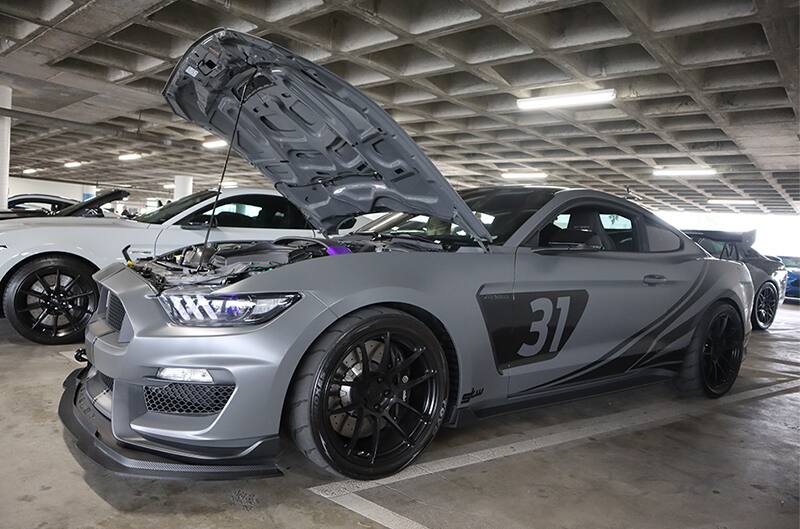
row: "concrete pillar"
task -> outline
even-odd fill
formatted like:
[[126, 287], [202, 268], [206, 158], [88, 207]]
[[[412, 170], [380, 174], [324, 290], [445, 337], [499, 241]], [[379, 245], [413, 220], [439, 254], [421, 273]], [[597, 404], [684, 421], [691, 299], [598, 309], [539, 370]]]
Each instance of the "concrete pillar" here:
[[[0, 117], [0, 209], [6, 209], [8, 205], [9, 183], [10, 149], [11, 118], [7, 117]], [[12, 91], [10, 87], [4, 86], [0, 86], [0, 107], [10, 109], [11, 107]]]
[[193, 183], [193, 177], [188, 175], [174, 175], [174, 192], [173, 199], [177, 200], [192, 193]]

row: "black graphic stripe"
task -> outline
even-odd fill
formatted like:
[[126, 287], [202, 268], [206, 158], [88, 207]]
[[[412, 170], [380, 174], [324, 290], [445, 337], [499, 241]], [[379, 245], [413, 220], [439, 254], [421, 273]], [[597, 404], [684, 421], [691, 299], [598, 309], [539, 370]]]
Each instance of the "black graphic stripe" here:
[[[646, 344], [645, 353], [658, 336], [682, 314], [686, 307], [690, 306], [698, 300], [705, 293], [705, 289], [700, 288], [706, 279], [708, 264], [704, 263], [701, 272], [686, 292], [663, 314], [635, 333], [598, 359], [569, 373], [563, 375], [551, 381], [516, 392], [509, 397], [513, 397], [541, 389], [548, 388], [568, 382], [574, 379], [592, 378], [603, 375], [596, 371], [625, 352], [630, 346], [631, 348]], [[624, 372], [624, 370], [614, 372]], [[590, 373], [592, 377], [587, 377]]]

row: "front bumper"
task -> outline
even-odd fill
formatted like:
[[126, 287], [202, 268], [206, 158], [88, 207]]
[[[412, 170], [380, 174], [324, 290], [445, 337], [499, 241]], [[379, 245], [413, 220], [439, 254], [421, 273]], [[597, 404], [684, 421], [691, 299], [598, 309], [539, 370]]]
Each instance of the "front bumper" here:
[[193, 453], [186, 450], [167, 452], [167, 448], [154, 445], [149, 450], [142, 445], [133, 447], [121, 441], [114, 435], [112, 423], [96, 406], [86, 388], [87, 380], [92, 371], [91, 366], [71, 372], [64, 382], [64, 391], [59, 406], [59, 417], [69, 433], [75, 438], [76, 447], [92, 460], [111, 472], [124, 475], [157, 478], [219, 480], [255, 477], [276, 476], [281, 474], [274, 462], [279, 446], [279, 440], [277, 436], [262, 441], [244, 456], [215, 458], [206, 453]]

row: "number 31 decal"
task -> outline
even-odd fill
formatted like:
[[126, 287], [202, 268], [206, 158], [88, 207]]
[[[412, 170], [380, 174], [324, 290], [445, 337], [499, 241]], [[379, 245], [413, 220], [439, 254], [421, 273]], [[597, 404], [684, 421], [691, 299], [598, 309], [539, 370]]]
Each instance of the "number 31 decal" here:
[[517, 356], [536, 361], [554, 357], [562, 349], [577, 325], [584, 311], [588, 298], [588, 293], [584, 290], [528, 293], [521, 293], [516, 296], [515, 303], [515, 309], [519, 312], [523, 335], [522, 344], [516, 352]]

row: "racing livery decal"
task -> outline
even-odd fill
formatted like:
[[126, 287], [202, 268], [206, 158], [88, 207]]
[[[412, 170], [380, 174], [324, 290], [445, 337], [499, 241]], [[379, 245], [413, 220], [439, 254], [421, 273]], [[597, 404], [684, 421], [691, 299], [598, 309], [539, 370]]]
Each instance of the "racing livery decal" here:
[[478, 299], [490, 337], [496, 365], [499, 371], [512, 367], [554, 358], [563, 348], [572, 334], [585, 310], [589, 296], [587, 290], [565, 290], [567, 291], [527, 292], [512, 294], [479, 294]]

